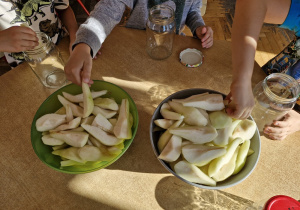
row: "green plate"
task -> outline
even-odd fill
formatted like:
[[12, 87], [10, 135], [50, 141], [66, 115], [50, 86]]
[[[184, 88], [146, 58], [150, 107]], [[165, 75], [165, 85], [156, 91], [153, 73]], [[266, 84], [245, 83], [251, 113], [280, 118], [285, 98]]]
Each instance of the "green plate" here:
[[53, 113], [63, 106], [59, 101], [57, 97], [58, 95], [62, 95], [62, 92], [66, 92], [75, 95], [83, 92], [80, 86], [74, 84], [70, 84], [61, 88], [49, 96], [41, 105], [37, 111], [34, 117], [31, 128], [31, 142], [34, 150], [39, 159], [43, 162], [48, 166], [58, 171], [66, 173], [75, 174], [86, 173], [98, 170], [104, 168], [108, 166], [114, 162], [122, 156], [132, 143], [137, 131], [138, 125], [138, 113], [136, 105], [130, 95], [118, 86], [108, 82], [98, 80], [94, 80], [94, 84], [91, 86], [91, 90], [98, 91], [102, 90], [106, 90], [109, 92], [103, 97], [111, 97], [115, 99], [118, 104], [121, 104], [121, 100], [126, 98], [129, 100], [130, 108], [130, 112], [133, 117], [132, 138], [124, 141], [124, 149], [121, 151], [123, 152], [111, 161], [93, 162], [88, 162], [84, 165], [78, 166], [71, 166], [60, 168], [61, 157], [52, 154], [52, 147], [44, 144], [41, 139], [42, 135], [42, 132], [38, 132], [35, 125], [37, 119], [44, 115], [49, 113]]

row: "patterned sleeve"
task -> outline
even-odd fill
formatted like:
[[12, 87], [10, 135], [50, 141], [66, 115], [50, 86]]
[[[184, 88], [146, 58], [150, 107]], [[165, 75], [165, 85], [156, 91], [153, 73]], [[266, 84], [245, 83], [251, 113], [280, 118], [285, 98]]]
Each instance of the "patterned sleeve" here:
[[55, 9], [63, 10], [68, 8], [69, 4], [69, 0], [53, 0], [54, 5]]

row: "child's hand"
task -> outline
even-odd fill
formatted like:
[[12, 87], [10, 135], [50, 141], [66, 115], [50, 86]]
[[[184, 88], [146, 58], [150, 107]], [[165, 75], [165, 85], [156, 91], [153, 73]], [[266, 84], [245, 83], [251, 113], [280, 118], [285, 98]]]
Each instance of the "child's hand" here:
[[210, 48], [213, 44], [213, 31], [211, 27], [207, 26], [201, 26], [196, 29], [196, 33], [197, 37], [201, 40], [202, 44], [202, 47], [205, 48]]
[[38, 39], [35, 32], [32, 29], [28, 27], [18, 26], [14, 26], [2, 31], [0, 31], [0, 51], [3, 52], [20, 52], [30, 50], [37, 46], [38, 44]]
[[80, 86], [81, 86], [82, 82], [88, 83], [90, 86], [94, 82], [90, 79], [92, 67], [92, 58], [90, 54], [90, 48], [87, 44], [83, 43], [79, 43], [81, 44], [76, 45], [72, 52], [68, 61], [64, 69], [68, 80]]
[[267, 125], [264, 129], [264, 133], [269, 136], [270, 139], [277, 140], [282, 140], [286, 138], [289, 135], [300, 130], [300, 114], [293, 110], [291, 110], [285, 115], [283, 120], [281, 121], [278, 120], [278, 121], [275, 120], [272, 125], [268, 126]]
[[226, 107], [226, 112], [230, 117], [238, 119], [245, 119], [249, 117], [254, 106], [254, 97], [252, 92], [251, 83], [251, 82], [242, 81], [241, 83], [232, 83], [231, 87], [231, 91], [225, 99], [232, 100], [232, 101], [229, 106]]

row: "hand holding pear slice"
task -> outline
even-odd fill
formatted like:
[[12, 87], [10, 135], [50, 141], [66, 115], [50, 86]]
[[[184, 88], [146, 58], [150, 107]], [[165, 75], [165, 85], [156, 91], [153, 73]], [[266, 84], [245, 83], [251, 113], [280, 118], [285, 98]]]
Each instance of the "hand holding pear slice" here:
[[188, 161], [180, 161], [174, 165], [174, 169], [176, 173], [177, 174], [184, 179], [191, 182], [196, 183], [212, 186], [216, 186], [216, 181], [211, 178], [204, 173], [196, 166], [187, 162]]
[[226, 153], [226, 149], [222, 147], [212, 146], [207, 146], [199, 144], [189, 144], [182, 147], [182, 153], [185, 159], [189, 162], [197, 166], [203, 166], [209, 163], [210, 161], [223, 155]]

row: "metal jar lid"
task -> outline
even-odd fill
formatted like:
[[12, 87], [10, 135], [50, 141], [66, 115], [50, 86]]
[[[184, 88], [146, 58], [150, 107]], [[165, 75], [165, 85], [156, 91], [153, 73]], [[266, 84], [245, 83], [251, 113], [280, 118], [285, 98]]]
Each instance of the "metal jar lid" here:
[[196, 67], [200, 66], [203, 62], [203, 59], [204, 57], [201, 51], [198, 50], [193, 48], [187, 48], [181, 52], [179, 56], [180, 60], [180, 61], [184, 66], [189, 67]]

